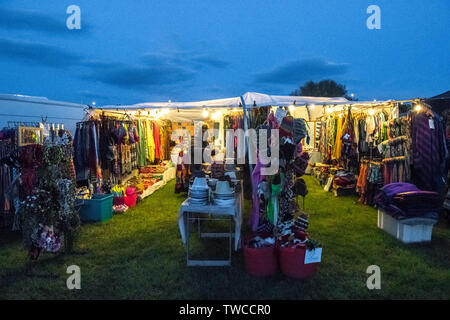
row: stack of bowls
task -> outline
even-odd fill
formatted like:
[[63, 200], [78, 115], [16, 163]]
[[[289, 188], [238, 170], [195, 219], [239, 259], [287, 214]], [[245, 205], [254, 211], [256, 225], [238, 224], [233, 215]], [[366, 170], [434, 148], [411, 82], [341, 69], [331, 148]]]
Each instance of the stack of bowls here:
[[227, 181], [218, 181], [216, 184], [216, 188], [214, 194], [214, 203], [221, 206], [230, 206], [235, 204], [235, 196], [234, 191], [230, 186], [229, 182]]
[[195, 178], [194, 182], [192, 186], [189, 191], [189, 196], [190, 200], [189, 200], [191, 204], [200, 205], [206, 205], [209, 199], [209, 188], [207, 184], [206, 178]]

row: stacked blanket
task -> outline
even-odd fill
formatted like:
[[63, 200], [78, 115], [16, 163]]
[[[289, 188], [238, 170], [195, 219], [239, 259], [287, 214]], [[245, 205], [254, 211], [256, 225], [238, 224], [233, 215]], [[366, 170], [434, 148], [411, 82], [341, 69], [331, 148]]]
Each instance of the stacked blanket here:
[[338, 171], [334, 176], [333, 185], [335, 189], [338, 188], [355, 188], [356, 184], [356, 179], [353, 173], [345, 171]]
[[392, 183], [384, 186], [379, 194], [375, 198], [375, 202], [379, 208], [383, 209], [387, 213], [397, 219], [402, 219], [416, 217], [421, 217], [425, 218], [438, 219], [438, 214], [441, 202], [441, 199], [438, 193], [434, 192], [420, 190], [415, 185], [407, 183]]

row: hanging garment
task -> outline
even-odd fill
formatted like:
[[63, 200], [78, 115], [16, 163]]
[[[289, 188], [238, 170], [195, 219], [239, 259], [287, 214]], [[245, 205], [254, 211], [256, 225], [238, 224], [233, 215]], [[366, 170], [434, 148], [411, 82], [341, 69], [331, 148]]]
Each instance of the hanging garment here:
[[357, 182], [357, 187], [356, 191], [360, 193], [360, 194], [364, 194], [366, 190], [367, 183], [368, 177], [368, 172], [369, 164], [367, 163], [361, 163], [360, 171]]
[[89, 140], [90, 138], [89, 160], [89, 166], [92, 174], [94, 175], [96, 179], [100, 179], [101, 177], [101, 171], [99, 166], [98, 145], [97, 131], [95, 123], [91, 122], [90, 125]]
[[361, 119], [358, 121], [358, 125], [359, 131], [358, 129], [359, 134], [358, 145], [359, 153], [361, 154], [365, 154], [369, 152], [369, 148], [367, 140], [366, 127], [366, 121], [365, 119]]
[[258, 185], [259, 208], [259, 216], [258, 227], [263, 221], [267, 220], [267, 208], [271, 195], [271, 191], [269, 183], [266, 181], [261, 181]]
[[[1, 160], [0, 165], [0, 224], [2, 221], [2, 217], [6, 217], [9, 213], [12, 206], [10, 199], [8, 198], [6, 194], [9, 188], [11, 183], [11, 179], [12, 175], [10, 167], [2, 162]], [[10, 140], [0, 140], [0, 160], [7, 159], [5, 158], [10, 157], [12, 149], [12, 144]]]
[[280, 211], [279, 215], [278, 224], [286, 221], [291, 220], [295, 211], [295, 196], [293, 190], [294, 181], [294, 177], [292, 169], [287, 169], [282, 180], [282, 190], [280, 196]]
[[277, 225], [278, 218], [279, 214], [279, 200], [278, 198], [281, 191], [281, 184], [272, 184], [271, 189], [272, 189], [271, 196], [267, 209], [267, 217], [270, 222], [275, 225]]
[[373, 142], [373, 136], [375, 132], [376, 127], [375, 118], [374, 116], [368, 115], [365, 121], [365, 122], [366, 142], [370, 143]]
[[328, 151], [327, 144], [327, 139], [326, 135], [327, 129], [327, 122], [321, 120], [320, 131], [319, 150], [322, 156], [322, 160], [323, 159], [326, 161], [324, 162], [328, 162], [328, 156], [327, 149]]
[[138, 126], [137, 131], [138, 129], [139, 140], [137, 145], [138, 147], [137, 151], [138, 159], [138, 164], [141, 168], [142, 167], [146, 165], [147, 144], [147, 137], [145, 133], [144, 126], [145, 125], [141, 119], [139, 122], [138, 120]]
[[147, 151], [146, 158], [148, 162], [153, 163], [155, 160], [155, 144], [154, 140], [152, 123], [150, 120], [146, 120], [145, 123], [146, 126], [145, 131], [147, 138], [146, 140], [147, 144], [146, 149]]
[[253, 170], [251, 179], [252, 185], [252, 205], [253, 203], [250, 219], [250, 224], [252, 231], [256, 231], [258, 227], [259, 219], [259, 206], [260, 202], [258, 194], [258, 187], [259, 183], [263, 180], [263, 176], [261, 175], [261, 171], [262, 165], [260, 160], [258, 156], [256, 167]]
[[334, 146], [332, 154], [332, 159], [334, 159], [339, 160], [341, 157], [342, 139], [343, 127], [343, 121], [342, 117], [338, 117], [337, 120], [336, 133]]
[[412, 139], [413, 155], [413, 181], [420, 189], [425, 190], [441, 192], [446, 183], [445, 176], [445, 161], [448, 154], [445, 141], [443, 125], [439, 116], [430, 112], [417, 112], [411, 114]]
[[355, 139], [355, 129], [353, 125], [354, 123], [351, 112], [349, 107], [348, 114], [345, 118], [343, 126], [342, 138], [341, 157], [343, 166], [346, 170], [354, 172], [358, 171], [358, 155], [357, 148], [358, 150], [357, 142]]
[[155, 120], [153, 123], [153, 134], [154, 142], [155, 156], [155, 160], [161, 160], [161, 150], [160, 133], [159, 126], [157, 122]]
[[279, 129], [279, 134], [280, 138], [285, 137], [291, 137], [293, 136], [294, 128], [294, 118], [291, 116], [285, 116], [282, 120]]
[[310, 140], [309, 134], [307, 128], [307, 123], [305, 119], [301, 118], [298, 118], [294, 119], [294, 141], [297, 145], [302, 139], [306, 138], [306, 144], [309, 144]]
[[172, 137], [172, 122], [169, 120], [163, 120], [164, 124], [161, 128], [162, 132], [161, 141], [162, 159], [165, 160], [169, 160], [170, 158], [170, 145]]

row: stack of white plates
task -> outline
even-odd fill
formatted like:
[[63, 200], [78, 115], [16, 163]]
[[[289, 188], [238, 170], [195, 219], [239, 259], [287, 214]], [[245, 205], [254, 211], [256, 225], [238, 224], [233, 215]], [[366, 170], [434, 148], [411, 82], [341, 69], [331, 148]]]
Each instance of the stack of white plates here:
[[214, 203], [221, 206], [230, 206], [235, 204], [235, 200], [234, 195], [233, 193], [231, 196], [226, 196], [218, 194], [214, 194]]

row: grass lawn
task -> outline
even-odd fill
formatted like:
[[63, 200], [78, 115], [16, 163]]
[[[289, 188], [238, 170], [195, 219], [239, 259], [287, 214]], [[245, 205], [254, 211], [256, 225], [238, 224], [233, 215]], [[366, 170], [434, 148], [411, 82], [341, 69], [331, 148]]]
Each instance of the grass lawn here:
[[[263, 299], [450, 299], [450, 228], [444, 221], [434, 227], [432, 243], [415, 245], [404, 245], [376, 227], [377, 216], [374, 208], [355, 204], [355, 198], [337, 198], [321, 189], [313, 178], [305, 177], [310, 192], [306, 199], [306, 210], [310, 215], [310, 236], [323, 243], [323, 255], [318, 274], [312, 279], [296, 280], [285, 277], [281, 273], [269, 278], [257, 278], [245, 273], [241, 251], [233, 253], [232, 268], [186, 268], [185, 251], [180, 239], [177, 223], [178, 209], [185, 197], [175, 194], [173, 181], [123, 215], [116, 215], [109, 221], [102, 224], [84, 224], [75, 249], [88, 251], [83, 255], [59, 255], [43, 254], [34, 269], [38, 273], [51, 273], [59, 275], [55, 279], [28, 277], [24, 273], [27, 257], [18, 233], [0, 233], [0, 299], [7, 299]], [[368, 290], [366, 286], [366, 270], [369, 265], [378, 265], [381, 269], [381, 290]], [[73, 264], [81, 267], [81, 290], [70, 290], [66, 289], [67, 267]], [[215, 254], [218, 248], [196, 241], [195, 250], [200, 252], [204, 245]], [[250, 203], [246, 201], [244, 221], [246, 226]]]

